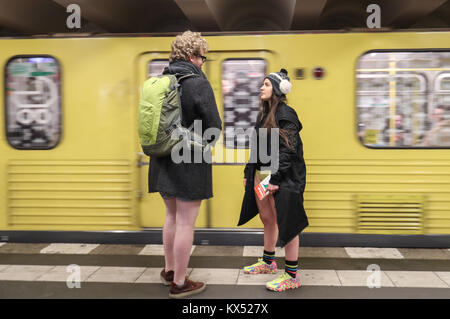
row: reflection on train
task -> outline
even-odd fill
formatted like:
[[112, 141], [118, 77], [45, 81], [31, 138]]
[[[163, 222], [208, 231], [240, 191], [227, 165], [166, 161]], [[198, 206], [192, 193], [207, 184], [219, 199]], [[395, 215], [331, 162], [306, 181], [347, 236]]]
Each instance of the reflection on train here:
[[51, 148], [55, 146], [59, 139], [60, 133], [59, 112], [58, 108], [59, 100], [58, 90], [59, 80], [58, 66], [55, 59], [48, 57], [18, 57], [8, 62], [6, 73], [6, 89], [7, 95], [6, 105], [10, 105], [6, 109], [7, 114], [6, 123], [8, 140], [12, 147], [23, 149], [42, 149]]
[[450, 75], [448, 71], [450, 55], [448, 52], [373, 52], [365, 54], [359, 61], [357, 73], [358, 83], [358, 101], [359, 135], [366, 146], [376, 147], [450, 147]]
[[[226, 232], [231, 236], [239, 236], [236, 226], [243, 194], [243, 166], [248, 158], [249, 136], [241, 133], [253, 127], [260, 107], [259, 88], [266, 73], [286, 67], [294, 86], [287, 103], [295, 108], [303, 125], [302, 136], [308, 173], [305, 194], [305, 207], [311, 224], [305, 233], [419, 235], [449, 235], [450, 228], [450, 37], [448, 32], [389, 32], [385, 33], [345, 33], [232, 35], [214, 34], [206, 36], [210, 49], [204, 71], [212, 85], [224, 126], [222, 135], [213, 150], [213, 177], [214, 197], [202, 204], [196, 226]], [[137, 109], [140, 87], [148, 76], [158, 74], [167, 66], [172, 37], [163, 36], [133, 37], [104, 36], [100, 37], [17, 39], [1, 39], [2, 50], [0, 57], [4, 66], [4, 112], [0, 112], [4, 135], [0, 141], [0, 208], [0, 231], [136, 231], [161, 228], [164, 218], [164, 206], [158, 194], [147, 194], [148, 158], [142, 155], [137, 136]], [[249, 229], [262, 228], [262, 223], [256, 218], [244, 226]]]

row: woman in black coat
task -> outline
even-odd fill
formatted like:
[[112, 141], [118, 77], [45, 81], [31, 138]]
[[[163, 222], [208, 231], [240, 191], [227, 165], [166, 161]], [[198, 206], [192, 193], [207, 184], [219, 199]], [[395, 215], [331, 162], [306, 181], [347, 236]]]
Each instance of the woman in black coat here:
[[[163, 229], [163, 240], [165, 256], [165, 266], [161, 273], [161, 280], [166, 285], [171, 285], [169, 297], [174, 298], [182, 298], [203, 291], [206, 286], [204, 282], [194, 282], [185, 277], [193, 241], [193, 230], [202, 200], [212, 197], [212, 181], [211, 152], [206, 152], [198, 157], [194, 155], [194, 149], [191, 149], [191, 158], [185, 162], [179, 162], [172, 158], [172, 154], [164, 157], [151, 158], [148, 178], [149, 192], [159, 192], [164, 200], [166, 208], [166, 216]], [[201, 68], [206, 58], [205, 55], [208, 47], [205, 39], [198, 33], [187, 31], [177, 37], [172, 44], [172, 48], [169, 66], [162, 72], [176, 75], [178, 79], [188, 74], [194, 75], [181, 80], [181, 86], [182, 126], [190, 128], [195, 120], [200, 120], [202, 125], [202, 133], [209, 128], [214, 128], [220, 135], [221, 123], [212, 88]], [[181, 149], [182, 152], [190, 150]]]
[[[303, 146], [299, 134], [302, 126], [295, 111], [285, 103], [286, 99], [285, 94], [289, 93], [291, 86], [286, 70], [282, 68], [281, 72], [267, 74], [261, 89], [261, 99], [263, 108], [259, 115], [255, 129], [257, 140], [257, 147], [261, 147], [262, 143], [266, 143], [272, 163], [263, 163], [257, 148], [251, 147], [251, 161], [245, 166], [244, 178], [245, 193], [238, 225], [243, 225], [259, 213], [264, 226], [264, 253], [257, 263], [243, 268], [246, 274], [277, 273], [277, 266], [274, 258], [277, 239], [285, 250], [285, 271], [282, 275], [266, 284], [266, 288], [273, 291], [282, 291], [299, 287], [300, 283], [297, 273], [298, 263], [299, 233], [308, 226], [308, 220], [303, 205], [303, 194], [306, 183], [306, 168], [303, 156]], [[254, 188], [264, 178], [266, 174], [270, 174], [270, 180], [267, 187], [268, 195], [261, 200], [255, 196]], [[278, 153], [268, 136], [265, 140], [264, 135], [260, 133], [262, 128], [270, 129], [270, 134], [277, 134], [273, 129], [279, 129]], [[262, 170], [268, 167], [272, 168], [270, 172], [266, 173]], [[278, 158], [278, 169], [274, 164]]]

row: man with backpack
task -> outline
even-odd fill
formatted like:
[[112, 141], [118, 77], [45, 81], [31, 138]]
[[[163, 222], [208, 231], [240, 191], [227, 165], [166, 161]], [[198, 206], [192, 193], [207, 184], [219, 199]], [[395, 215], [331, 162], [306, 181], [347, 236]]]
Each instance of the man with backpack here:
[[[163, 229], [163, 240], [165, 255], [165, 267], [161, 273], [161, 279], [164, 284], [171, 285], [169, 294], [170, 298], [180, 298], [199, 293], [205, 289], [206, 285], [202, 282], [194, 282], [186, 277], [186, 270], [189, 262], [193, 239], [193, 230], [202, 200], [213, 197], [212, 188], [212, 173], [211, 154], [208, 147], [202, 155], [200, 163], [194, 160], [194, 154], [190, 157], [193, 161], [187, 162], [181, 162], [174, 161], [170, 153], [164, 156], [150, 156], [150, 163], [148, 180], [149, 188], [149, 193], [160, 192], [166, 207], [166, 216]], [[194, 121], [201, 120], [202, 133], [209, 128], [215, 128], [219, 133], [222, 128], [222, 124], [212, 88], [201, 68], [206, 59], [205, 55], [208, 49], [207, 41], [199, 33], [186, 31], [182, 35], [178, 35], [172, 44], [169, 66], [162, 73], [175, 75], [178, 81], [181, 109], [181, 126], [186, 129], [193, 126]], [[193, 148], [182, 148], [182, 152], [195, 152], [200, 150]], [[220, 137], [215, 135], [213, 141]], [[166, 129], [166, 134], [171, 129]], [[172, 128], [176, 126], [171, 124]]]

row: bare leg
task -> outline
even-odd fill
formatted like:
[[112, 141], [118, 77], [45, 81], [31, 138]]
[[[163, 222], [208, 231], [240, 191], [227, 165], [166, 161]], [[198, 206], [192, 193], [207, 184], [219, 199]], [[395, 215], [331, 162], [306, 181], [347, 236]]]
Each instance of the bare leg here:
[[298, 235], [292, 239], [285, 247], [285, 254], [286, 260], [293, 261], [294, 261], [298, 260], [299, 246], [299, 237]]
[[[259, 215], [264, 226], [264, 250], [269, 251], [275, 251], [275, 248], [278, 237], [278, 228], [276, 216], [276, 211], [274, 207], [274, 201], [273, 196], [271, 193], [262, 200], [256, 199]], [[255, 187], [260, 181], [257, 176], [255, 176]]]
[[177, 207], [175, 197], [167, 200], [165, 198], [164, 201], [166, 208], [166, 217], [164, 222], [163, 233], [163, 238], [165, 261], [165, 271], [167, 272], [174, 269], [175, 265], [174, 254], [174, 247], [176, 224], [176, 215]]
[[193, 243], [194, 227], [201, 203], [201, 201], [193, 201], [185, 202], [177, 199], [176, 202], [177, 209], [176, 228], [176, 232], [174, 246], [175, 265], [174, 274], [174, 283], [181, 286], [185, 280], [186, 270], [189, 262], [191, 249]]
[[[285, 256], [286, 260], [293, 261], [298, 260], [299, 244], [299, 237], [297, 234], [297, 236], [293, 238], [290, 242], [285, 245]], [[271, 208], [276, 219], [276, 211], [275, 204], [273, 196], [271, 196], [270, 200]]]

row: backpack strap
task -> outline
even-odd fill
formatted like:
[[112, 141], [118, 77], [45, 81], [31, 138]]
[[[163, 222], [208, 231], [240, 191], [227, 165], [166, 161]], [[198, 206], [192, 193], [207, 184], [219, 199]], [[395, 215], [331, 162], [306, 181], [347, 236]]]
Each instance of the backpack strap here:
[[[194, 73], [190, 73], [182, 76], [179, 78], [177, 77], [178, 73], [174, 74], [177, 79], [177, 83], [175, 84], [175, 88], [178, 89], [179, 104], [181, 108], [181, 100], [182, 92], [181, 81], [188, 78], [193, 77], [197, 77], [201, 75], [199, 75]], [[182, 111], [180, 108], [180, 116], [171, 126], [166, 129], [166, 134], [168, 134], [174, 129], [178, 126], [181, 126], [182, 116]]]
[[[178, 79], [179, 84], [182, 80], [183, 80], [190, 77], [198, 77], [199, 75], [194, 73], [190, 73], [185, 75], [184, 75], [179, 78]], [[175, 74], [176, 77], [179, 74]]]
[[[181, 81], [188, 78], [193, 77], [198, 77], [199, 75], [193, 73], [189, 73], [189, 74], [184, 75], [179, 78], [177, 78], [177, 84], [179, 88], [179, 95], [181, 99], [182, 93]], [[174, 75], [177, 76], [177, 74]]]

